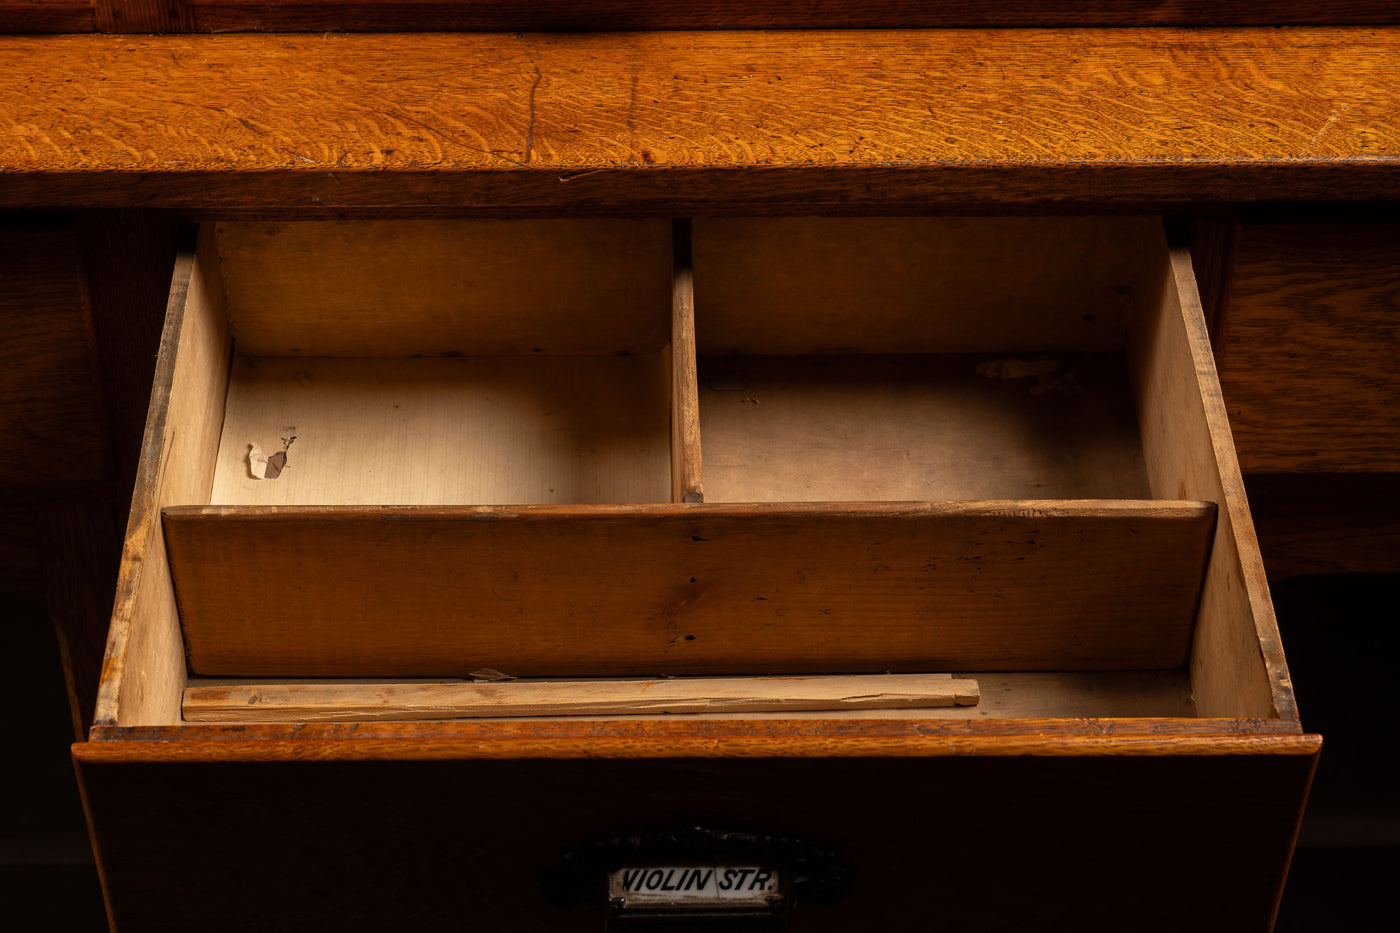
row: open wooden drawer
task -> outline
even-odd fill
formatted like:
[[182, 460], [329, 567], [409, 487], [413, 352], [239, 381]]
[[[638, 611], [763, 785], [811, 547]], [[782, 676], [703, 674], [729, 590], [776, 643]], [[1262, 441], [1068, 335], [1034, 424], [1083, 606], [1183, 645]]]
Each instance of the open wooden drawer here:
[[[208, 225], [176, 271], [92, 742], [75, 748], [111, 911], [121, 929], [414, 928], [483, 923], [498, 929], [594, 929], [599, 910], [548, 905], [536, 877], [566, 850], [608, 837], [694, 826], [799, 837], [837, 852], [855, 880], [840, 903], [794, 910], [792, 929], [923, 928], [920, 915], [983, 928], [1267, 929], [1272, 919], [1320, 740], [1301, 734], [1186, 252], [1169, 248], [1156, 218], [867, 219], [552, 220]], [[488, 720], [368, 717], [354, 697], [406, 679], [451, 681], [485, 666], [526, 678], [948, 671], [978, 677], [981, 705], [942, 709]], [[331, 683], [352, 699], [307, 716], [264, 706], [261, 687]], [[154, 896], [154, 882], [181, 892], [178, 910]]]

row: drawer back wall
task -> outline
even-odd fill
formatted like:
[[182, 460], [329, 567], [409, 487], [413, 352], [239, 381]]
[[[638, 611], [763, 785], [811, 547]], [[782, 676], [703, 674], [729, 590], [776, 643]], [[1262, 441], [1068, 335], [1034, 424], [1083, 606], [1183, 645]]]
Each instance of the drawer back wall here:
[[698, 351], [703, 354], [920, 353], [1031, 353], [1121, 351], [1125, 332], [1143, 280], [1145, 256], [1161, 240], [1160, 226], [1153, 217], [932, 217], [916, 218], [698, 218], [694, 234]]
[[219, 259], [228, 299], [229, 325], [239, 352], [247, 356], [364, 357], [647, 354], [661, 350], [669, 341], [671, 226], [668, 220], [520, 220], [258, 223], [219, 223], [216, 228]]

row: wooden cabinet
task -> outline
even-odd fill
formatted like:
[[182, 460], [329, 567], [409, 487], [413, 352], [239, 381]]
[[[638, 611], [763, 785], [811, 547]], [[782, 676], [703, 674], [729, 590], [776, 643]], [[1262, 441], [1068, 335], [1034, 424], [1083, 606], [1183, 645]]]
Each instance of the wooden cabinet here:
[[[1314, 247], [1264, 230], [1205, 277], [1214, 348], [1189, 260], [1157, 217], [1230, 216], [1246, 205], [1398, 199], [1400, 37], [1389, 11], [1254, 4], [1044, 12], [1043, 5], [842, 4], [818, 24], [970, 29], [328, 35], [316, 4], [256, 11], [216, 3], [98, 6], [97, 29], [310, 28], [306, 35], [0, 37], [0, 207], [84, 211], [135, 231], [197, 221], [202, 237], [176, 264], [95, 727], [75, 751], [114, 923], [122, 930], [493, 926], [503, 929], [596, 929], [599, 907], [551, 907], [537, 874], [594, 840], [694, 826], [801, 838], [842, 858], [853, 884], [839, 904], [797, 906], [792, 928], [1268, 928], [1320, 743], [1300, 725], [1226, 415], [1254, 469], [1313, 469], [1320, 462], [1273, 422], [1324, 430], [1337, 411], [1367, 410], [1386, 431], [1387, 359], [1359, 336], [1385, 311], [1385, 245], [1343, 230]], [[980, 706], [917, 711], [371, 722], [352, 701], [297, 723], [258, 686], [456, 680], [483, 666], [532, 677], [939, 671], [977, 677]], [[656, 11], [622, 0], [575, 12], [570, 4], [436, 4], [437, 25], [703, 27], [722, 21], [732, 3]], [[1387, 437], [1347, 423], [1330, 462], [1385, 480]], [[1280, 343], [1331, 353], [1339, 336], [1356, 363], [1352, 387]], [[744, 25], [807, 26], [811, 11], [780, 2], [746, 7]], [[1123, 24], [1320, 23], [1286, 28], [1063, 28]], [[258, 701], [194, 723], [193, 707], [240, 691]], [[1333, 261], [1368, 269], [1340, 299], [1324, 287]], [[113, 247], [95, 303], [133, 280]], [[152, 323], [161, 309], [131, 289], [132, 323]], [[402, 14], [380, 3], [360, 25], [395, 25]], [[1325, 402], [1308, 415], [1298, 386]]]

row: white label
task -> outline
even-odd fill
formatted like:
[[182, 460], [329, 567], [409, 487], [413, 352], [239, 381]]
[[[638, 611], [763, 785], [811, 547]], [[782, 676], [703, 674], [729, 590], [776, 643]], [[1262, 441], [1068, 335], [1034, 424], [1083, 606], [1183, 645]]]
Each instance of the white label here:
[[725, 907], [768, 906], [768, 898], [781, 896], [778, 870], [761, 866], [691, 865], [674, 866], [625, 867], [614, 871], [610, 878], [610, 897], [621, 902], [623, 908], [668, 905], [719, 908]]

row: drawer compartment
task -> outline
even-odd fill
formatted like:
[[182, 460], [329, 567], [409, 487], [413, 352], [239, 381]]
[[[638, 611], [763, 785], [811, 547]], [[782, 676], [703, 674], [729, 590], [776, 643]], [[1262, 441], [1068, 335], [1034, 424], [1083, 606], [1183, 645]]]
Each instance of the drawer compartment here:
[[[664, 222], [512, 222], [377, 224], [222, 224], [205, 230], [207, 261], [194, 274], [209, 281], [208, 326], [228, 330], [233, 352], [212, 489], [205, 504], [239, 506], [657, 502], [669, 499], [670, 389], [666, 376], [670, 321], [669, 226]], [[252, 460], [283, 455], [271, 474]]]
[[[1146, 219], [950, 218], [723, 220], [696, 222], [697, 339], [707, 501], [1062, 499], [1181, 499], [1162, 476], [1178, 467], [1174, 453], [1154, 443], [1167, 414], [1149, 387], [1136, 383], [1154, 368], [1154, 343], [1166, 350], [1185, 336], [1153, 332], [1163, 313], [1166, 248], [1156, 223]], [[1194, 371], [1174, 370], [1160, 375], [1193, 392]]]
[[1215, 496], [1191, 498], [1178, 481], [1209, 435], [1179, 432], [1183, 416], [1163, 406], [1201, 400], [1181, 330], [1155, 329], [1181, 311], [1166, 295], [1167, 251], [1156, 222], [1124, 221], [904, 220], [876, 238], [870, 221], [703, 221], [691, 227], [639, 222], [237, 225], [207, 227], [182, 325], [227, 335], [227, 375], [209, 375], [201, 436], [220, 438], [176, 479], [195, 494], [165, 503], [161, 524], [191, 673], [227, 677], [451, 677], [484, 667], [532, 677], [910, 671], [1169, 670], [1186, 664], [1216, 518]]
[[[670, 420], [660, 352], [644, 356], [560, 357], [466, 357], [459, 359], [342, 359], [234, 358], [210, 504], [232, 506], [315, 505], [418, 505], [530, 503], [639, 503], [668, 501], [670, 490]], [[282, 454], [269, 479], [255, 475], [254, 461]]]
[[177, 272], [147, 448], [147, 494], [135, 516], [121, 637], [160, 640], [174, 678], [455, 678], [486, 667], [521, 678], [970, 671], [1001, 678], [1019, 713], [1101, 710], [1078, 671], [1133, 710], [1180, 712], [1183, 689], [1196, 705], [1274, 709], [1276, 688], [1264, 660], [1248, 647], [1260, 609], [1243, 578], [1220, 465], [1222, 439], [1209, 423], [1215, 388], [1185, 271], [1152, 218], [721, 220], [659, 221], [392, 222], [209, 226]]

